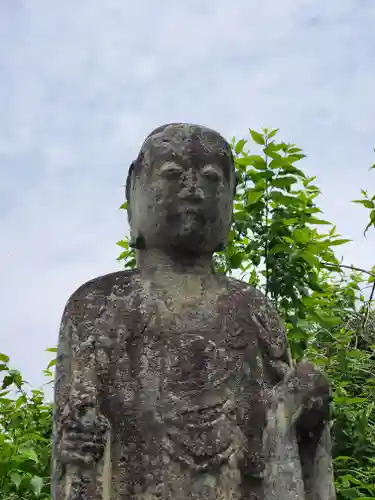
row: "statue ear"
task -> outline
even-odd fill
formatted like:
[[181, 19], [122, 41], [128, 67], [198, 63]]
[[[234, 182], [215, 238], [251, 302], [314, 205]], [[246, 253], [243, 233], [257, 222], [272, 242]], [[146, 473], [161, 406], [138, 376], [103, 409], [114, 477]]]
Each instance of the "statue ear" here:
[[131, 217], [131, 201], [133, 185], [133, 178], [135, 165], [136, 161], [133, 161], [129, 167], [127, 176], [126, 181], [125, 189], [125, 193], [127, 204], [127, 209], [129, 221], [130, 223]]
[[220, 252], [224, 250], [226, 247], [226, 243], [224, 242], [223, 242], [219, 243], [219, 244], [214, 251], [216, 254], [216, 252]]
[[229, 234], [234, 220], [234, 216], [232, 212], [232, 214], [229, 224], [225, 232], [222, 236], [222, 239], [217, 246], [214, 251], [215, 252], [219, 252], [224, 251], [228, 244]]
[[137, 223], [137, 217], [132, 217], [132, 213], [130, 209], [130, 202], [128, 205], [128, 218], [130, 229], [130, 238], [129, 245], [130, 247], [138, 250], [142, 250], [146, 248], [145, 237], [142, 235]]
[[131, 235], [129, 245], [130, 247], [135, 249], [138, 250], [142, 250], [146, 249], [146, 243], [144, 237], [140, 234], [136, 235], [132, 233], [134, 232], [131, 230]]
[[128, 205], [127, 207], [128, 215], [128, 219], [130, 227], [130, 239], [129, 246], [134, 249], [141, 250], [146, 248], [145, 240], [143, 236], [140, 232], [137, 226], [137, 222], [136, 217], [133, 217], [132, 208], [132, 204], [134, 200], [132, 198], [134, 195], [133, 189], [134, 185], [134, 170], [137, 164], [137, 160], [132, 162], [129, 168], [126, 183], [126, 197]]

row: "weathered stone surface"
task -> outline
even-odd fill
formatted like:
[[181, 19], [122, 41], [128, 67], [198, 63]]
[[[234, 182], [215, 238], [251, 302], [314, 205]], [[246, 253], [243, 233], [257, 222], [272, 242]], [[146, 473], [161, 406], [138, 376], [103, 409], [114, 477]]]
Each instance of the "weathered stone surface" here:
[[334, 496], [328, 426], [329, 388], [326, 379], [307, 362], [291, 368], [285, 333], [277, 315], [265, 297], [248, 284], [213, 273], [212, 253], [225, 245], [231, 221], [235, 175], [229, 146], [217, 133], [199, 126], [174, 124], [156, 129], [146, 140], [130, 170], [127, 186], [132, 243], [137, 249], [137, 270], [114, 273], [93, 280], [80, 287], [69, 299], [63, 315], [60, 333], [55, 388], [53, 500], [260, 500], [265, 499], [332, 500]]

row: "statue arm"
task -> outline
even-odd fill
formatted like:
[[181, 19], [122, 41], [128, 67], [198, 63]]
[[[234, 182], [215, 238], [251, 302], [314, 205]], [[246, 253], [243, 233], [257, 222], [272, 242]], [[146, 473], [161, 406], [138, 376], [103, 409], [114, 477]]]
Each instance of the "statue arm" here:
[[280, 317], [271, 303], [260, 291], [254, 290], [255, 299], [252, 314], [252, 319], [256, 327], [258, 335], [258, 339], [265, 363], [266, 368], [272, 384], [276, 384], [282, 381], [291, 370], [293, 365], [286, 334], [284, 326]]
[[273, 385], [288, 386], [288, 392], [293, 400], [296, 408], [293, 421], [297, 424], [297, 428], [310, 430], [327, 420], [329, 415], [329, 403], [331, 399], [329, 384], [327, 378], [309, 362], [303, 361], [294, 366], [290, 352], [286, 332], [282, 320], [269, 300], [261, 293], [257, 291], [258, 307], [254, 309], [253, 320], [258, 328], [258, 335], [267, 371]]
[[[53, 500], [96, 498], [96, 486], [92, 484], [93, 473], [99, 460], [103, 454], [107, 424], [99, 412], [100, 398], [97, 355], [96, 340], [97, 332], [96, 321], [99, 316], [100, 304], [95, 294], [85, 296], [81, 289], [67, 302], [61, 323], [56, 368], [54, 418], [53, 469], [52, 486]], [[88, 496], [90, 490], [92, 495]]]
[[328, 421], [329, 417], [329, 404], [331, 400], [331, 393], [328, 381], [324, 375], [309, 362], [303, 361], [294, 366], [288, 347], [287, 336], [280, 317], [268, 299], [257, 291], [257, 299], [258, 307], [254, 308], [253, 319], [258, 328], [260, 346], [270, 375], [271, 383], [274, 387], [274, 417], [268, 424], [268, 430], [272, 430], [272, 422], [277, 423], [277, 417], [285, 414], [287, 425], [278, 425], [276, 444], [281, 437], [280, 430], [286, 431], [291, 426], [295, 427], [300, 462], [306, 500], [334, 500], [335, 496], [331, 450], [330, 433]]

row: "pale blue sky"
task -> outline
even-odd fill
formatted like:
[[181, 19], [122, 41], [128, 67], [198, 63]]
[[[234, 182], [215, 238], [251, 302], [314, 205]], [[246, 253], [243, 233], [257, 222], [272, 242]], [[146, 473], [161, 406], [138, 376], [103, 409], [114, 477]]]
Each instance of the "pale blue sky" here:
[[375, 172], [369, 173], [367, 168], [375, 162], [375, 20], [375, 0], [275, 0], [263, 1], [241, 0], [177, 0], [125, 2], [121, 0], [51, 0], [0, 0], [0, 233], [2, 237], [0, 265], [2, 284], [0, 291], [1, 316], [0, 351], [5, 351], [33, 384], [43, 381], [39, 373], [49, 357], [42, 350], [55, 344], [64, 303], [77, 286], [95, 276], [118, 269], [116, 241], [128, 231], [124, 214], [116, 209], [123, 201], [123, 187], [127, 170], [145, 135], [157, 125], [171, 121], [190, 121], [211, 126], [229, 138], [244, 136], [248, 128], [281, 127], [281, 138], [305, 149], [309, 157], [300, 165], [317, 178], [323, 192], [320, 202], [327, 218], [337, 223], [340, 232], [356, 241], [343, 249], [345, 261], [370, 268], [374, 263], [375, 235], [371, 231], [365, 241], [362, 235], [367, 215], [365, 210], [350, 203], [364, 186], [375, 192]]

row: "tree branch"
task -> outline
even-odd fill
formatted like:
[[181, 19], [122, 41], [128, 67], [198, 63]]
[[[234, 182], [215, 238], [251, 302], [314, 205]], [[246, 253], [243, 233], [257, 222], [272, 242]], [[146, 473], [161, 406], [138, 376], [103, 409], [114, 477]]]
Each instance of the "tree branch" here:
[[373, 273], [364, 269], [356, 267], [352, 265], [350, 266], [342, 264], [331, 264], [327, 262], [322, 262], [323, 265], [326, 266], [334, 268], [334, 267], [338, 267], [347, 269], [364, 273], [375, 278], [375, 273]]

